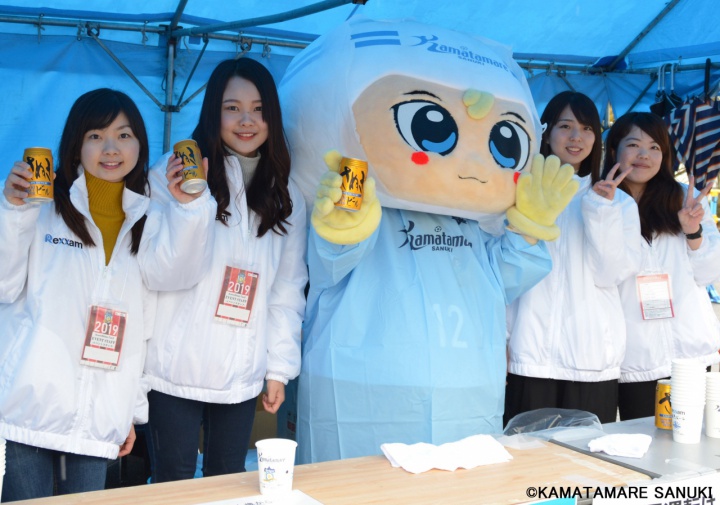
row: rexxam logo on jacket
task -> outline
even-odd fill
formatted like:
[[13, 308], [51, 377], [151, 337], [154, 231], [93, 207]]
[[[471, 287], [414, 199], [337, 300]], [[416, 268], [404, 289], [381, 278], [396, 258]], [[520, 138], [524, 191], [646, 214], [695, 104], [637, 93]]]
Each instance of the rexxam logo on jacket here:
[[54, 244], [66, 245], [82, 249], [83, 245], [82, 243], [71, 239], [58, 237], [54, 237], [50, 234], [46, 234], [44, 242]]

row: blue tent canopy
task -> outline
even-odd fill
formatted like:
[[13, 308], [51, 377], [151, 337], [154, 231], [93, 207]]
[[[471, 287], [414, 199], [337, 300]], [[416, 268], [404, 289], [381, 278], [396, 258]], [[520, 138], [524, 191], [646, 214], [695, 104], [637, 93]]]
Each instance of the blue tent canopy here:
[[[4, 98], [0, 123], [0, 147], [5, 155], [0, 174], [4, 176], [26, 146], [44, 145], [55, 149], [70, 105], [81, 93], [104, 85], [125, 91], [137, 101], [146, 120], [151, 142], [151, 159], [155, 159], [176, 139], [187, 137], [196, 123], [205, 81], [216, 62], [243, 53], [262, 61], [279, 81], [293, 56], [327, 30], [351, 17], [360, 15], [377, 19], [411, 19], [493, 39], [511, 47], [519, 64], [525, 69], [539, 111], [553, 95], [568, 88], [583, 92], [594, 100], [606, 122], [610, 105], [616, 117], [630, 110], [647, 110], [655, 102], [659, 84], [685, 98], [718, 91], [720, 76], [720, 24], [716, 22], [717, 0], [494, 0], [453, 2], [372, 0], [290, 0], [223, 2], [215, 0], [156, 0], [152, 2], [96, 0], [91, 3], [74, 0], [27, 0], [0, 6], [0, 66], [3, 70], [0, 92]], [[709, 79], [705, 79], [707, 58], [711, 60]]]

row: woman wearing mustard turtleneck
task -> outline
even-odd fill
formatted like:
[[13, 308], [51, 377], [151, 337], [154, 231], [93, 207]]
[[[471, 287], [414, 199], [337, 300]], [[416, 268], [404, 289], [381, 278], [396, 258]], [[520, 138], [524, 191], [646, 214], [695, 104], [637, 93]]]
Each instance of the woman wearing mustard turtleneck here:
[[89, 209], [92, 219], [101, 232], [106, 266], [109, 262], [120, 230], [125, 220], [125, 214], [122, 207], [122, 196], [125, 186], [124, 181], [112, 182], [96, 177], [85, 169], [86, 184], [88, 193]]
[[216, 205], [208, 193], [195, 196], [183, 194], [178, 187], [177, 169], [167, 172], [168, 189], [175, 199], [162, 207], [149, 201], [147, 176], [148, 142], [142, 118], [132, 99], [117, 91], [102, 88], [80, 96], [70, 111], [60, 143], [53, 202], [39, 206], [26, 203], [30, 166], [17, 161], [4, 184], [4, 198], [0, 198], [0, 341], [0, 438], [6, 439], [6, 470], [2, 492], [2, 502], [51, 496], [55, 486], [59, 495], [104, 489], [107, 460], [130, 453], [135, 437], [133, 424], [147, 421], [146, 385], [142, 373], [148, 339], [152, 331], [157, 290], [182, 289], [194, 284], [202, 275], [210, 249]]

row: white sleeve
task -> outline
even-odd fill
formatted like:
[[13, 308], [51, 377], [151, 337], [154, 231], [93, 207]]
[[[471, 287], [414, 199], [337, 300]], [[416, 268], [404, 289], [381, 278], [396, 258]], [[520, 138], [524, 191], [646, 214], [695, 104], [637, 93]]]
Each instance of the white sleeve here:
[[640, 268], [642, 239], [638, 207], [634, 200], [620, 189], [616, 190], [615, 198], [611, 201], [597, 194], [590, 188], [582, 198], [582, 215], [584, 228], [587, 256], [584, 260], [590, 265], [595, 283], [598, 287], [612, 287], [618, 285], [631, 276], [637, 274]]
[[164, 291], [187, 289], [195, 285], [210, 266], [214, 241], [215, 219], [217, 204], [207, 188], [200, 197], [186, 204], [181, 204], [171, 196], [166, 186], [165, 173], [166, 155], [151, 170], [151, 204], [147, 214], [147, 218], [138, 255], [138, 259], [145, 284], [150, 289]]
[[706, 198], [703, 198], [702, 205], [705, 212], [702, 222], [702, 242], [699, 248], [693, 251], [687, 246], [687, 250], [695, 282], [700, 286], [706, 286], [720, 279], [720, 234], [714, 221]]
[[0, 303], [11, 303], [15, 301], [22, 291], [27, 280], [29, 251], [33, 240], [37, 222], [41, 209], [40, 205], [27, 204], [19, 206], [11, 205], [4, 196], [0, 196], [0, 259]]

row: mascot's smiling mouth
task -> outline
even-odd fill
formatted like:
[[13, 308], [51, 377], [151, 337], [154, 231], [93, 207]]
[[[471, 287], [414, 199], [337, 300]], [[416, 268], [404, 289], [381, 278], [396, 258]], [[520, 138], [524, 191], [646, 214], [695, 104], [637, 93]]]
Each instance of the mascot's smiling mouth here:
[[483, 184], [485, 184], [489, 181], [484, 181], [472, 176], [465, 177], [458, 175], [458, 178], [462, 180], [474, 179], [475, 180]]

